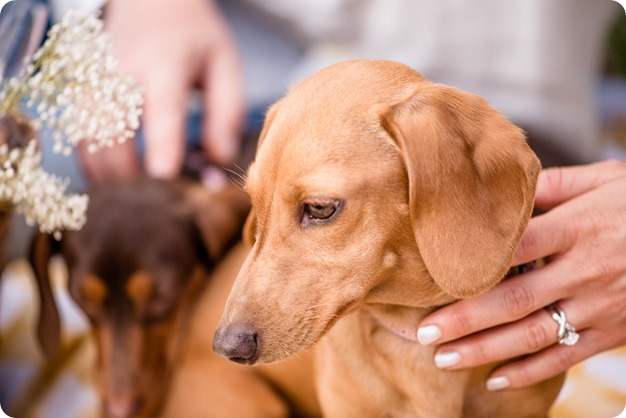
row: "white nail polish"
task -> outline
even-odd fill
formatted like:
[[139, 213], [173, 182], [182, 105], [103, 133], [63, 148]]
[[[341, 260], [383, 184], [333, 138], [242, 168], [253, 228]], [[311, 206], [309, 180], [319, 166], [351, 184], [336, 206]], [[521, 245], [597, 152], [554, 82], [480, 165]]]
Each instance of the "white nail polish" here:
[[433, 343], [438, 340], [441, 336], [441, 331], [437, 326], [433, 325], [429, 325], [418, 329], [417, 336], [419, 343], [423, 345], [429, 345]]
[[437, 367], [440, 368], [447, 368], [456, 365], [460, 363], [461, 357], [458, 352], [447, 352], [445, 353], [440, 353], [436, 355], [434, 360]]
[[486, 384], [487, 390], [491, 391], [495, 391], [499, 390], [504, 389], [510, 386], [510, 382], [508, 378], [504, 376], [499, 376], [497, 377], [493, 377], [487, 380]]

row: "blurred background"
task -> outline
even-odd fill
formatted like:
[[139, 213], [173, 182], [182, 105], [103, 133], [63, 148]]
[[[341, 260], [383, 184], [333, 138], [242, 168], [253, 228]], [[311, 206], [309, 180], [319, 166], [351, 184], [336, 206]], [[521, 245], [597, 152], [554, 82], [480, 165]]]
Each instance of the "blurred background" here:
[[[260, 128], [266, 108], [285, 93], [291, 84], [334, 62], [359, 58], [391, 59], [408, 64], [432, 80], [479, 94], [527, 132], [529, 142], [546, 166], [577, 164], [613, 158], [626, 160], [626, 12], [616, 1], [607, 0], [227, 0], [218, 2], [233, 31], [241, 54], [249, 112], [246, 133], [254, 135]], [[65, 325], [67, 354], [56, 367], [45, 365], [34, 341], [35, 291], [28, 267], [22, 258], [29, 239], [29, 230], [17, 219], [8, 249], [12, 261], [4, 275], [0, 297], [0, 405], [28, 400], [29, 416], [45, 418], [96, 416], [98, 398], [91, 386], [90, 365], [93, 361], [93, 348], [86, 334], [89, 327], [64, 291], [64, 266], [56, 266], [55, 285]], [[553, 414], [558, 418], [606, 418], [616, 416], [626, 405], [626, 348], [594, 357], [573, 369]], [[43, 161], [48, 170], [71, 178], [73, 191], [84, 189], [86, 184], [76, 161], [47, 151]], [[53, 21], [73, 6], [93, 10], [101, 1], [55, 1], [46, 13]], [[190, 99], [188, 132], [190, 148], [199, 142], [199, 100]]]

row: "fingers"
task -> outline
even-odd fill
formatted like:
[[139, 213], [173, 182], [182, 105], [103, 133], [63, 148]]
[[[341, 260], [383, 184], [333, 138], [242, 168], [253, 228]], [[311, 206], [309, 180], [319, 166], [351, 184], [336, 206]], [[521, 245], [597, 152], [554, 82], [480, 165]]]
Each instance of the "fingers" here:
[[568, 250], [574, 245], [577, 238], [576, 225], [571, 222], [572, 213], [564, 214], [556, 206], [595, 189], [601, 185], [622, 177], [626, 177], [626, 163], [619, 161], [608, 161], [586, 166], [548, 169], [542, 171], [539, 178], [535, 200], [538, 207], [553, 210], [531, 219], [518, 246], [511, 265], [517, 265], [548, 256], [562, 253]]
[[121, 144], [117, 144], [110, 148], [104, 148], [95, 153], [90, 153], [84, 143], [80, 143], [78, 147], [79, 160], [83, 171], [91, 184], [97, 184], [109, 179], [126, 179], [134, 177], [139, 174], [140, 170], [139, 159], [135, 149], [133, 141], [127, 141]]
[[488, 332], [480, 333], [440, 347], [435, 356], [435, 364], [440, 368], [452, 369], [472, 367], [536, 352], [557, 342], [556, 332], [557, 326], [550, 318], [548, 312], [542, 309], [532, 314], [523, 320], [510, 324], [498, 327]]
[[[186, 99], [186, 89], [179, 76], [167, 76], [168, 72], [155, 70], [147, 79], [144, 84], [144, 109], [143, 126], [145, 134], [145, 149], [144, 168], [151, 176], [167, 178], [175, 176], [181, 169], [184, 150]], [[92, 154], [81, 150], [81, 162], [86, 173], [91, 181], [98, 182], [108, 178], [127, 178], [139, 174], [140, 166], [135, 148], [134, 141], [129, 141], [123, 144], [116, 145], [110, 149], [104, 149]], [[181, 80], [176, 83], [171, 80]]]
[[594, 330], [581, 331], [579, 342], [574, 346], [555, 344], [531, 356], [505, 365], [495, 370], [487, 382], [487, 389], [496, 390], [526, 387], [540, 382], [565, 372], [574, 365], [590, 357], [611, 347], [610, 341], [604, 333]]
[[[560, 324], [552, 316], [552, 312], [546, 309], [539, 309], [520, 320], [502, 325], [441, 346], [437, 351], [435, 361], [438, 367], [450, 369], [473, 367], [530, 354], [538, 352], [559, 342], [559, 330]], [[574, 303], [568, 300], [562, 300], [557, 304], [568, 314], [566, 319], [568, 324], [584, 330], [590, 325], [589, 320], [593, 316], [590, 311], [582, 310]], [[440, 359], [446, 360], [454, 357], [455, 362], [445, 361], [441, 363]]]
[[239, 62], [234, 49], [230, 42], [226, 42], [210, 57], [211, 63], [208, 67], [206, 78], [203, 132], [203, 143], [209, 157], [218, 163], [226, 165], [232, 163], [238, 152], [240, 135], [244, 112], [244, 103]]
[[580, 337], [575, 346], [559, 344], [558, 330], [560, 325], [551, 317], [551, 313], [544, 309], [539, 309], [521, 320], [499, 326], [441, 346], [436, 352], [434, 361], [439, 368], [451, 370], [473, 367], [514, 358], [523, 358], [499, 368], [492, 373], [486, 384], [488, 390], [496, 390], [526, 387], [558, 375], [579, 362], [599, 352], [614, 346], [605, 333], [590, 328], [593, 312], [580, 309], [581, 305], [569, 300], [563, 300], [558, 303], [567, 313], [568, 323], [584, 331], [577, 331]]
[[538, 270], [526, 273], [522, 276], [515, 277], [500, 284], [490, 291], [478, 297], [459, 301], [438, 310], [423, 319], [418, 330], [418, 340], [424, 345], [452, 341], [486, 329], [518, 320], [525, 317], [551, 303], [562, 298], [558, 282], [545, 279], [552, 276], [554, 270], [558, 270], [560, 262], [553, 262]]
[[187, 92], [186, 79], [175, 71], [163, 68], [161, 69], [153, 69], [150, 78], [146, 81], [144, 119], [145, 141], [145, 169], [151, 176], [166, 178], [175, 176], [180, 170], [183, 160], [185, 139], [185, 119]]
[[619, 161], [607, 161], [583, 166], [544, 169], [540, 174], [537, 185], [535, 200], [535, 205], [540, 208], [549, 209], [571, 199], [581, 195], [607, 182], [617, 178], [626, 176], [626, 163]]
[[531, 218], [511, 262], [511, 266], [515, 266], [548, 256], [562, 253], [571, 248], [576, 238], [572, 228], [565, 218], [561, 217], [559, 213], [549, 212], [548, 213]]
[[144, 161], [145, 169], [150, 175], [158, 177], [171, 177], [178, 173], [182, 165], [185, 147], [185, 128], [188, 93], [195, 87], [203, 84], [206, 110], [203, 124], [206, 128], [204, 144], [210, 156], [218, 163], [230, 163], [237, 152], [237, 142], [243, 111], [243, 99], [237, 56], [224, 19], [216, 5], [204, 0], [187, 0], [172, 8], [170, 2], [150, 2], [142, 0], [130, 2], [121, 1], [110, 2], [107, 7], [107, 25], [122, 68], [137, 78], [143, 87], [145, 105], [143, 119], [146, 153]]

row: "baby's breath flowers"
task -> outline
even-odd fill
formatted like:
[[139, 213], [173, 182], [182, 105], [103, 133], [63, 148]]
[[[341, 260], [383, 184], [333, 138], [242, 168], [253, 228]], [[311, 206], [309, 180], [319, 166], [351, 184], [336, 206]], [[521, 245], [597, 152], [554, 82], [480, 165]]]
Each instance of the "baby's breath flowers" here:
[[76, 230], [81, 228], [84, 223], [88, 200], [87, 195], [77, 194], [64, 195], [69, 182], [44, 171], [41, 165], [41, 155], [37, 148], [37, 143], [36, 139], [31, 139], [25, 148], [17, 147], [10, 149], [7, 143], [0, 145], [0, 208], [7, 210], [9, 206], [23, 215], [29, 225], [38, 224], [41, 231], [45, 233], [52, 233], [58, 240], [62, 229]]
[[[68, 155], [78, 143], [84, 142], [90, 152], [121, 143], [132, 137], [138, 127], [143, 101], [139, 88], [133, 80], [118, 73], [108, 37], [103, 31], [103, 22], [95, 16], [69, 12], [62, 21], [51, 28], [43, 45], [33, 56], [26, 59], [25, 67], [18, 77], [6, 80], [0, 79], [0, 121], [29, 125], [54, 141], [53, 151]], [[29, 223], [37, 223], [42, 231], [59, 235], [61, 229], [79, 229], [84, 223], [88, 198], [83, 195], [65, 195], [69, 181], [60, 179], [41, 169], [41, 156], [34, 137], [20, 145], [0, 135], [0, 211], [14, 210], [24, 215]], [[28, 108], [36, 114], [32, 120], [24, 116]]]
[[26, 61], [26, 65], [21, 75], [4, 83], [0, 96], [0, 115], [13, 112], [22, 105], [36, 108], [37, 117], [34, 121], [35, 128], [48, 130], [55, 142], [54, 150], [68, 155], [80, 141], [87, 141], [90, 152], [119, 143], [133, 137], [138, 126], [143, 102], [140, 90], [132, 80], [116, 72], [116, 61], [111, 52], [111, 45], [108, 37], [103, 31], [103, 22], [94, 15], [86, 16], [77, 12], [69, 12], [62, 21], [51, 28], [47, 39], [39, 50]]

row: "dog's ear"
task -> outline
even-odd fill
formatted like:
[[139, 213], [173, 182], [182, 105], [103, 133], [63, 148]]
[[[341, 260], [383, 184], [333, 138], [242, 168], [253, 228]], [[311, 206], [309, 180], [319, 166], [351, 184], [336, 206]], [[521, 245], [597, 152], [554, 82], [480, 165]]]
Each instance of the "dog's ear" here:
[[539, 161], [527, 145], [522, 131], [489, 106], [483, 98], [448, 87], [427, 83], [419, 85], [409, 98], [384, 110], [381, 119], [382, 125], [395, 140], [401, 151], [408, 173], [410, 218], [417, 245], [426, 267], [437, 284], [450, 295], [461, 298], [477, 295], [491, 288], [506, 274], [510, 262], [531, 214], [537, 177], [540, 169]]
[[205, 248], [212, 263], [218, 261], [235, 243], [241, 239], [241, 233], [243, 225], [250, 208], [249, 198], [242, 190], [235, 186], [230, 184], [217, 192], [211, 192], [199, 184], [188, 185], [187, 194], [187, 200], [191, 205], [195, 222], [198, 227]]
[[51, 257], [59, 250], [59, 243], [54, 241], [52, 236], [38, 232], [36, 232], [31, 243], [29, 254], [29, 259], [38, 287], [40, 305], [37, 330], [37, 334], [40, 345], [46, 357], [50, 358], [60, 350], [60, 320], [50, 281], [49, 272], [49, 264]]
[[254, 244], [256, 240], [256, 217], [253, 209], [252, 208], [245, 222], [243, 229], [243, 240], [246, 245], [251, 248]]

